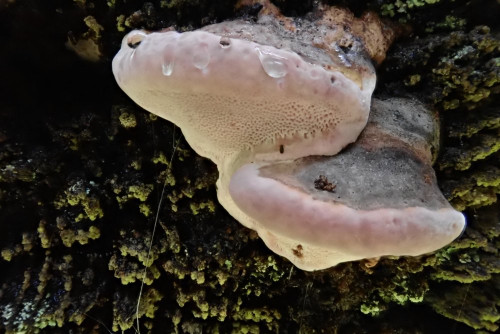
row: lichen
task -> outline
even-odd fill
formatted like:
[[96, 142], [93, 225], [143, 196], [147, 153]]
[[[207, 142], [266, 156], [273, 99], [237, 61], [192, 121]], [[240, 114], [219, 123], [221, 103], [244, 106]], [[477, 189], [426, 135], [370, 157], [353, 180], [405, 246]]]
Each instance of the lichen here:
[[75, 218], [76, 223], [84, 219], [88, 219], [94, 221], [98, 218], [102, 218], [104, 214], [101, 208], [99, 199], [91, 194], [91, 189], [96, 187], [95, 183], [91, 181], [86, 183], [82, 180], [77, 180], [66, 189], [54, 203], [55, 209], [62, 209], [71, 206], [75, 207], [75, 206], [83, 208], [83, 212], [78, 214]]

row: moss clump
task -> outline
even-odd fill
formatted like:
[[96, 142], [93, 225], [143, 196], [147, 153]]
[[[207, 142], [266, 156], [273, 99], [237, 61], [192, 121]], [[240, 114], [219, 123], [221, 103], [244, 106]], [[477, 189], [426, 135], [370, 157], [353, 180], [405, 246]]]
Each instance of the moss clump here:
[[489, 298], [489, 295], [484, 293], [485, 290], [500, 293], [500, 289], [498, 289], [498, 277], [491, 282], [475, 285], [468, 285], [466, 289], [461, 289], [458, 285], [451, 289], [444, 291], [436, 291], [433, 295], [428, 297], [434, 308], [437, 312], [447, 317], [464, 323], [477, 330], [484, 329], [494, 332], [499, 328], [498, 322], [500, 319], [500, 313], [498, 312], [496, 303], [494, 299]]
[[241, 308], [237, 312], [233, 314], [233, 319], [238, 320], [258, 322], [262, 322], [271, 323], [275, 321], [280, 319], [282, 317], [278, 311], [265, 308], [257, 309], [247, 309]]
[[206, 202], [196, 203], [190, 203], [190, 207], [192, 211], [193, 214], [196, 215], [198, 214], [200, 210], [206, 209], [210, 212], [215, 212], [215, 205], [213, 201], [211, 200], [207, 200]]
[[137, 126], [137, 122], [134, 114], [126, 111], [122, 111], [119, 116], [119, 120], [121, 125], [125, 128], [133, 128]]
[[74, 221], [78, 222], [87, 219], [94, 221], [98, 218], [102, 218], [104, 214], [101, 208], [99, 199], [94, 195], [91, 194], [92, 189], [94, 189], [98, 186], [92, 181], [88, 182], [88, 183], [82, 180], [76, 180], [71, 184], [69, 188], [64, 191], [54, 203], [55, 208], [62, 209], [70, 206], [82, 208], [84, 212], [77, 215]]
[[398, 13], [404, 13], [409, 14], [415, 8], [421, 7], [434, 4], [440, 2], [440, 0], [398, 0], [392, 1], [381, 5], [381, 14], [387, 16], [394, 17]]
[[110, 259], [108, 265], [109, 270], [113, 271], [115, 277], [121, 279], [121, 284], [126, 285], [137, 281], [142, 282], [143, 280], [146, 285], [151, 285], [154, 281], [160, 277], [160, 272], [156, 266], [152, 265], [144, 269], [144, 267], [141, 263], [133, 262], [132, 260], [118, 256], [119, 255], [113, 255]]
[[85, 60], [95, 62], [99, 61], [102, 56], [100, 48], [100, 42], [104, 28], [101, 24], [98, 23], [95, 17], [88, 15], [83, 20], [85, 24], [88, 28], [88, 30], [79, 36], [69, 35], [66, 45], [68, 49], [72, 50], [79, 56]]
[[478, 134], [465, 144], [460, 147], [451, 147], [445, 150], [439, 162], [439, 168], [442, 170], [449, 168], [461, 171], [467, 170], [472, 166], [473, 162], [483, 160], [500, 150], [500, 131], [494, 131], [496, 132], [485, 134]]
[[101, 235], [100, 229], [95, 226], [90, 226], [88, 230], [78, 229], [76, 231], [72, 229], [67, 229], [68, 225], [63, 219], [58, 219], [57, 226], [59, 230], [59, 235], [63, 244], [67, 247], [71, 247], [74, 242], [77, 242], [82, 245], [88, 244], [89, 240], [93, 240], [98, 239]]
[[153, 189], [153, 185], [149, 184], [142, 184], [138, 185], [135, 185], [129, 186], [128, 191], [128, 197], [130, 198], [134, 198], [138, 199], [142, 202], [146, 201], [146, 200]]
[[[134, 300], [128, 296], [123, 300], [118, 299], [114, 301], [113, 312], [113, 318], [112, 331], [124, 331], [131, 328], [136, 318], [146, 317], [153, 320], [158, 307], [158, 303], [162, 300], [163, 296], [157, 289], [152, 288], [148, 288], [144, 290], [138, 310], [136, 312], [136, 304]], [[123, 304], [125, 303], [131, 303], [129, 304]]]

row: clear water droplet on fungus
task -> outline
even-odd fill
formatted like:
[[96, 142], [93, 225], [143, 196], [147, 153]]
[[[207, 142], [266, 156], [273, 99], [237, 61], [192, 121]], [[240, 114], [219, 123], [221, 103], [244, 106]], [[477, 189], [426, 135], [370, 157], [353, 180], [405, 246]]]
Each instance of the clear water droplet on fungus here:
[[285, 63], [286, 58], [280, 56], [267, 51], [263, 51], [258, 48], [259, 55], [259, 59], [264, 70], [270, 77], [277, 78], [281, 78], [285, 76], [288, 72], [287, 67]]
[[164, 76], [168, 76], [172, 75], [174, 67], [174, 56], [173, 52], [174, 48], [172, 46], [168, 45], [164, 48], [164, 49], [161, 67], [162, 67], [162, 73]]
[[193, 56], [192, 60], [195, 67], [201, 70], [205, 69], [208, 65], [210, 61], [210, 56], [208, 48], [208, 46], [206, 43], [202, 43], [197, 51]]

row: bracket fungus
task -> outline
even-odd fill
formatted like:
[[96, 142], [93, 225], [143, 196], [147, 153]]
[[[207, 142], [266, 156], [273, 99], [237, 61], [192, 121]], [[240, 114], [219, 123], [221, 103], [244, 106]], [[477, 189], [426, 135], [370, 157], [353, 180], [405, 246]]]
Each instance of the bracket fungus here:
[[338, 155], [327, 157], [310, 156], [291, 161], [250, 163], [244, 165], [234, 173], [230, 185], [230, 193], [236, 204], [252, 219], [258, 222], [256, 229], [269, 248], [292, 261], [297, 267], [307, 270], [315, 270], [330, 267], [342, 262], [389, 255], [419, 255], [437, 250], [454, 240], [462, 231], [465, 225], [464, 216], [453, 209], [444, 197], [437, 186], [435, 174], [432, 168], [432, 149], [437, 143], [437, 121], [430, 112], [417, 102], [405, 99], [374, 100], [368, 125], [355, 143]]
[[[269, 248], [293, 262], [297, 267], [307, 270], [323, 269], [341, 262], [385, 255], [416, 255], [432, 251], [447, 244], [459, 235], [465, 223], [462, 215], [451, 208], [437, 188], [430, 158], [429, 141], [436, 129], [421, 107], [400, 102], [402, 123], [386, 121], [384, 117], [395, 117], [397, 110], [378, 101], [370, 124], [358, 138], [367, 124], [376, 77], [371, 61], [381, 62], [394, 35], [374, 14], [356, 18], [346, 10], [333, 7], [321, 7], [306, 17], [293, 20], [283, 16], [268, 2], [256, 22], [242, 20], [223, 22], [194, 31], [181, 33], [170, 31], [155, 33], [133, 31], [124, 37], [121, 49], [113, 60], [113, 72], [119, 86], [141, 107], [178, 125], [188, 142], [197, 153], [214, 161], [219, 169], [217, 192], [219, 201], [234, 218], [244, 225], [257, 231]], [[417, 110], [422, 120], [417, 120], [408, 113]], [[354, 142], [347, 151], [338, 154], [344, 147]]]

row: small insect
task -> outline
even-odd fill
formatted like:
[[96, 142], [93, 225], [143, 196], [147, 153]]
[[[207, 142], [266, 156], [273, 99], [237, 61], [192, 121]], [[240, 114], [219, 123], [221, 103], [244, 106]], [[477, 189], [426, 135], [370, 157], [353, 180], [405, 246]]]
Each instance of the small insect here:
[[320, 175], [319, 178], [314, 181], [314, 185], [316, 189], [330, 192], [334, 192], [336, 188], [336, 185], [328, 181], [327, 177], [323, 175]]
[[284, 145], [280, 145], [279, 150], [280, 154], [283, 154], [284, 152]]

